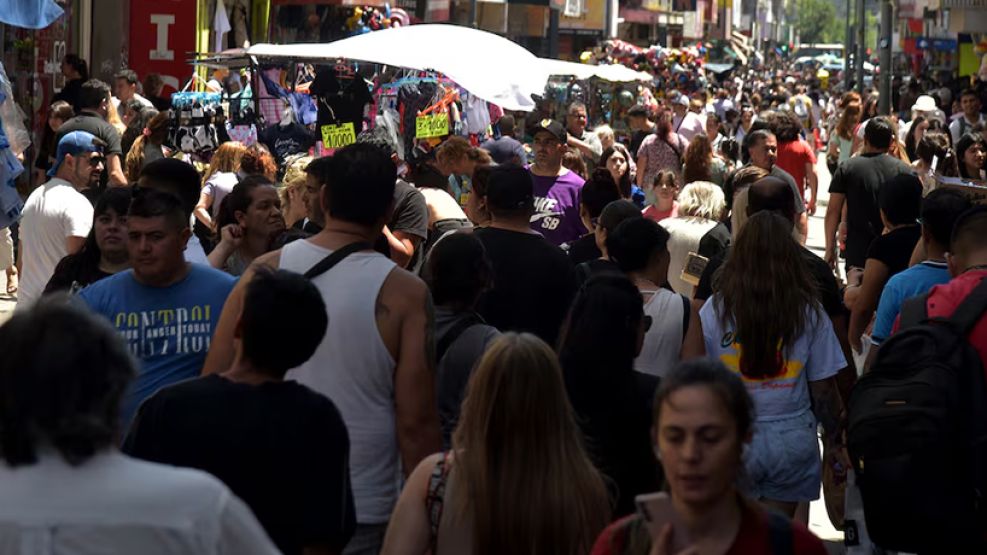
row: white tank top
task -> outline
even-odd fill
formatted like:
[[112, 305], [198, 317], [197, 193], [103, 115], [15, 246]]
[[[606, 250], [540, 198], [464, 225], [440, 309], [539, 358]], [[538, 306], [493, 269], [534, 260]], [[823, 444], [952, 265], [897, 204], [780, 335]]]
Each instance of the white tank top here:
[[[396, 365], [377, 329], [375, 306], [382, 285], [396, 264], [379, 253], [358, 252], [347, 257], [331, 269], [311, 280], [321, 293], [328, 312], [328, 327], [326, 335], [309, 361], [289, 371], [286, 377], [297, 381], [330, 398], [339, 410], [348, 430], [350, 445], [350, 470], [357, 520], [359, 524], [378, 524], [388, 521], [399, 492], [400, 471], [395, 424], [394, 393], [394, 374]], [[286, 245], [281, 251], [280, 268], [303, 273], [332, 252], [303, 239]]]
[[652, 325], [645, 335], [641, 352], [635, 360], [634, 367], [637, 371], [655, 376], [662, 377], [680, 360], [680, 354], [683, 341], [684, 303], [682, 296], [663, 288], [656, 291], [640, 291], [646, 297], [651, 296], [644, 303], [644, 314], [652, 318]]

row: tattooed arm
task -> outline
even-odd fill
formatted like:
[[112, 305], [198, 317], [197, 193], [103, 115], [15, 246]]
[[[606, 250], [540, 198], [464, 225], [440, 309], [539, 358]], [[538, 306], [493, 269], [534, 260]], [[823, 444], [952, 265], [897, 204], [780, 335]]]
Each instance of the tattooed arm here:
[[813, 404], [813, 411], [818, 422], [822, 425], [828, 439], [837, 443], [842, 443], [842, 438], [835, 436], [840, 430], [844, 413], [844, 403], [840, 395], [837, 380], [835, 376], [823, 380], [810, 382], [809, 383]]
[[399, 347], [397, 351], [395, 377], [395, 407], [397, 438], [403, 466], [406, 473], [411, 473], [423, 458], [441, 450], [441, 436], [435, 394], [435, 321], [434, 308], [429, 291], [421, 280], [407, 272], [395, 271], [385, 284], [389, 291], [382, 293], [382, 300], [391, 316], [399, 320]]

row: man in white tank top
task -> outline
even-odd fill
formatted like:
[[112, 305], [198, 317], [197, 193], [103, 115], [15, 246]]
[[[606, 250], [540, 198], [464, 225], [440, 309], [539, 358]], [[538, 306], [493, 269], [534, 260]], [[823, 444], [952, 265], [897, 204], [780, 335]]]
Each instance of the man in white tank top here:
[[428, 289], [422, 281], [370, 248], [392, 213], [395, 167], [385, 153], [370, 145], [357, 144], [339, 150], [331, 157], [316, 159], [306, 168], [307, 180], [319, 183], [326, 227], [310, 239], [296, 241], [257, 259], [240, 281], [226, 302], [204, 369], [204, 375], [225, 370], [233, 357], [234, 326], [243, 302], [244, 289], [260, 265], [305, 273], [332, 253], [356, 242], [367, 243], [367, 249], [355, 251], [331, 268], [310, 278], [323, 295], [329, 319], [327, 334], [310, 361], [288, 372], [287, 379], [294, 379], [329, 397], [338, 407], [347, 427], [351, 446], [350, 471], [358, 525], [344, 555], [377, 554], [381, 545], [387, 522], [397, 498], [402, 469], [409, 474], [423, 458], [442, 449], [435, 395], [434, 348], [434, 311]]

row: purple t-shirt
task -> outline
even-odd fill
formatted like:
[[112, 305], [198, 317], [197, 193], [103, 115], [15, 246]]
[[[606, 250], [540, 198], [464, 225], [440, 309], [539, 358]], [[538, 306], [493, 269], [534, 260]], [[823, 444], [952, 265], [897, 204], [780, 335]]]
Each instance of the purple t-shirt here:
[[549, 241], [557, 246], [577, 239], [587, 232], [579, 215], [579, 195], [585, 181], [575, 173], [570, 171], [560, 176], [550, 177], [531, 174], [534, 186], [535, 212], [531, 217], [531, 229], [540, 233]]

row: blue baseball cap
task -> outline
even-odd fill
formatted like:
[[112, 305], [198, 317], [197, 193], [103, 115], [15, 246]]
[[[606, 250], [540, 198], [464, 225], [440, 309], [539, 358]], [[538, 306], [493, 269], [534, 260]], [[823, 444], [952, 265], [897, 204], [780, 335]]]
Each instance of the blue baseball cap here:
[[98, 139], [92, 134], [86, 131], [76, 130], [68, 133], [62, 137], [57, 146], [57, 153], [56, 160], [52, 167], [47, 174], [48, 177], [54, 177], [58, 170], [66, 154], [76, 155], [85, 152], [102, 152], [103, 148], [95, 142]]

